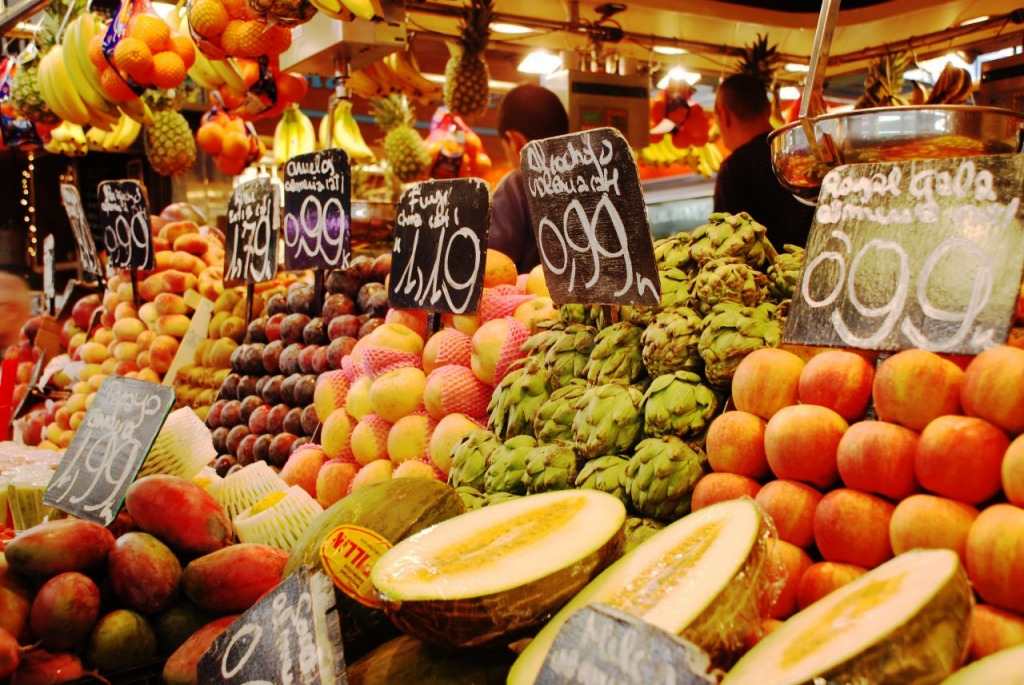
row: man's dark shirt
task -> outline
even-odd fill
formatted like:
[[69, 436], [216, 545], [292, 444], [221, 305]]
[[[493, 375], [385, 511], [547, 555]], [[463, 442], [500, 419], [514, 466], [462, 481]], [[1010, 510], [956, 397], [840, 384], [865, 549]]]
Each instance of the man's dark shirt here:
[[722, 164], [717, 177], [714, 194], [714, 211], [734, 213], [745, 211], [767, 228], [767, 236], [775, 248], [780, 251], [786, 243], [805, 247], [815, 209], [801, 203], [780, 185], [772, 169], [769, 145], [767, 141], [769, 133], [756, 135], [752, 140], [737, 148]]
[[521, 169], [514, 169], [501, 180], [493, 194], [491, 219], [488, 246], [506, 254], [515, 262], [519, 273], [526, 273], [540, 263], [539, 254], [529, 212], [527, 194]]

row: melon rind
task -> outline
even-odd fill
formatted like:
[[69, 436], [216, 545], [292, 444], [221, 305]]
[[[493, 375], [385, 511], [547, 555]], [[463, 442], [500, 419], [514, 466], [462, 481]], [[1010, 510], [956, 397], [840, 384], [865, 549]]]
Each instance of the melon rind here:
[[[569, 600], [619, 555], [622, 543], [626, 510], [619, 499], [598, 491], [569, 490], [535, 495], [480, 509], [439, 524], [401, 542], [379, 559], [370, 576], [390, 618], [403, 632], [440, 647], [480, 647], [507, 641], [538, 625]], [[485, 556], [489, 564], [472, 559], [472, 555]], [[547, 516], [555, 520], [549, 528], [543, 528]]]
[[[790, 618], [747, 653], [726, 676], [721, 685], [801, 685], [815, 683], [936, 683], [956, 669], [966, 654], [971, 609], [973, 601], [968, 578], [955, 551], [936, 549], [907, 551], [837, 590]], [[887, 614], [883, 603], [869, 613], [854, 617], [838, 613], [852, 602], [865, 603], [885, 591], [891, 599]], [[788, 666], [782, 663], [788, 650], [808, 652], [817, 640], [821, 641], [811, 656], [796, 659]], [[826, 642], [829, 629], [847, 629], [847, 646], [834, 639]], [[890, 606], [901, 601], [904, 607]]]
[[[745, 639], [757, 630], [766, 609], [764, 597], [772, 598], [771, 545], [776, 538], [770, 522], [758, 504], [748, 497], [712, 505], [688, 515], [656, 533], [610, 567], [584, 589], [546, 625], [519, 657], [511, 670], [508, 681], [510, 685], [534, 684], [556, 635], [570, 615], [587, 604], [601, 602], [638, 617], [668, 632], [682, 636], [708, 652], [717, 668], [730, 665], [743, 649]], [[645, 574], [654, 574], [646, 587], [663, 594], [653, 606], [643, 606], [636, 585]], [[697, 557], [690, 546], [699, 545], [708, 531], [714, 536]]]
[[997, 652], [972, 663], [957, 671], [948, 678], [942, 681], [941, 685], [976, 685], [990, 683], [999, 683], [1003, 685], [1019, 685], [1024, 683], [1024, 644]]

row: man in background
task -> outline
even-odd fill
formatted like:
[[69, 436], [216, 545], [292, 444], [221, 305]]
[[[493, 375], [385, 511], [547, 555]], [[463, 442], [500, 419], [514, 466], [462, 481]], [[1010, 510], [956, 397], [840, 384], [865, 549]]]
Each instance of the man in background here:
[[715, 115], [724, 143], [731, 152], [719, 169], [714, 192], [714, 211], [734, 213], [745, 211], [767, 228], [767, 236], [779, 252], [786, 243], [805, 247], [815, 209], [800, 202], [778, 182], [772, 168], [768, 135], [773, 129], [770, 119], [771, 110], [765, 89], [759, 80], [744, 74], [734, 74], [723, 80], [716, 93]]
[[502, 179], [494, 193], [488, 246], [503, 252], [515, 261], [519, 273], [526, 273], [541, 262], [529, 213], [528, 198], [520, 166], [520, 152], [528, 142], [569, 133], [568, 116], [562, 103], [554, 93], [538, 85], [524, 84], [513, 89], [503, 98], [498, 115], [498, 132], [506, 155], [514, 169]]
[[0, 272], [0, 352], [18, 342], [20, 330], [31, 314], [31, 298], [29, 289], [24, 279], [6, 272]]

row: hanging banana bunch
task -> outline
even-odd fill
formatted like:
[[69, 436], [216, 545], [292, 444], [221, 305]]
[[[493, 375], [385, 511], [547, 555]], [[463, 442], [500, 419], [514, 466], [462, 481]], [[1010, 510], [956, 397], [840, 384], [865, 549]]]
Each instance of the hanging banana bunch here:
[[375, 161], [375, 155], [365, 141], [353, 114], [351, 101], [344, 99], [339, 99], [333, 108], [333, 130], [329, 131], [330, 121], [329, 113], [321, 120], [319, 128], [319, 141], [321, 149], [336, 148], [344, 149], [352, 163], [367, 163]]
[[316, 134], [311, 120], [299, 108], [298, 104], [294, 103], [285, 108], [275, 130], [273, 145], [273, 156], [276, 165], [283, 165], [293, 157], [314, 152], [316, 148]]

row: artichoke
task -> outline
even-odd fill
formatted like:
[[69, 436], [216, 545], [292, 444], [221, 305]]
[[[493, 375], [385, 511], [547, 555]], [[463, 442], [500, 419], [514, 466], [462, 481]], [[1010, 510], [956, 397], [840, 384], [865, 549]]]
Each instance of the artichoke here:
[[522, 484], [529, 493], [535, 494], [549, 491], [571, 489], [575, 483], [579, 470], [579, 458], [571, 443], [561, 442], [550, 445], [539, 446], [530, 451], [526, 458], [526, 467], [522, 479]]
[[501, 439], [493, 432], [482, 430], [470, 432], [458, 441], [451, 450], [451, 464], [448, 476], [448, 484], [457, 489], [463, 486], [467, 486], [481, 491], [484, 486], [484, 476], [490, 454], [502, 444]]
[[625, 472], [629, 459], [618, 455], [607, 455], [586, 461], [577, 477], [575, 483], [576, 488], [598, 490], [612, 495], [620, 499], [628, 508], [631, 504], [626, 487]]
[[619, 322], [600, 331], [594, 339], [594, 346], [583, 372], [591, 385], [598, 385], [613, 382], [631, 383], [644, 376], [646, 372], [641, 353], [641, 343], [642, 329], [628, 322]]
[[627, 486], [633, 507], [641, 516], [654, 518], [666, 522], [671, 522], [689, 513], [692, 492], [697, 482], [706, 473], [707, 461], [704, 453], [675, 436], [664, 436], [659, 438], [648, 438], [640, 442], [626, 469]]
[[634, 516], [627, 516], [624, 526], [624, 538], [623, 555], [631, 551], [660, 530], [665, 527], [664, 524], [654, 519]]
[[691, 235], [686, 232], [681, 232], [671, 236], [654, 241], [654, 252], [658, 269], [680, 269], [684, 271], [695, 271], [697, 267], [695, 262], [691, 258], [689, 246]]
[[491, 453], [484, 478], [484, 492], [489, 495], [498, 492], [505, 492], [517, 495], [525, 494], [525, 487], [522, 481], [526, 466], [526, 459], [529, 454], [537, 445], [536, 441], [530, 436], [522, 435], [511, 438]]
[[776, 306], [766, 302], [754, 309], [731, 303], [725, 303], [716, 306], [703, 322], [704, 327], [699, 344], [699, 352], [705, 363], [705, 377], [711, 385], [721, 388], [728, 387], [736, 368], [745, 356], [757, 349], [764, 347], [777, 347], [781, 340], [782, 326], [776, 318]]
[[702, 319], [697, 313], [685, 306], [661, 311], [644, 331], [641, 339], [642, 345], [641, 354], [649, 375], [656, 376], [680, 370], [686, 370], [698, 372], [703, 371], [703, 361], [697, 349], [702, 329]]
[[558, 339], [549, 347], [544, 359], [544, 366], [550, 373], [550, 382], [552, 389], [557, 389], [567, 384], [574, 379], [583, 377], [583, 370], [589, 360], [597, 330], [593, 327], [580, 324], [574, 324], [565, 328], [560, 334]]
[[620, 319], [639, 326], [645, 326], [650, 324], [657, 313], [669, 309], [688, 305], [692, 278], [691, 272], [680, 268], [659, 268], [659, 276], [661, 295], [660, 305], [656, 306], [633, 305], [620, 307], [619, 311]]
[[799, 284], [800, 274], [804, 259], [804, 248], [787, 244], [784, 248], [784, 252], [777, 255], [774, 261], [768, 268], [767, 273], [769, 281], [769, 292], [771, 296], [779, 300], [787, 299], [793, 297]]
[[461, 486], [456, 488], [456, 492], [460, 498], [467, 512], [484, 506], [485, 502], [485, 495], [476, 488], [469, 486]]
[[547, 320], [536, 324], [539, 330], [528, 338], [521, 348], [526, 357], [528, 366], [534, 369], [543, 364], [544, 359], [548, 349], [557, 341], [564, 327], [559, 320]]
[[634, 387], [619, 383], [610, 383], [589, 388], [577, 401], [577, 412], [573, 422], [573, 439], [577, 450], [584, 458], [589, 459], [608, 454], [628, 454], [641, 435], [643, 393]]
[[710, 215], [708, 223], [699, 227], [692, 232], [689, 248], [691, 257], [701, 266], [711, 260], [726, 257], [733, 257], [741, 259], [754, 268], [761, 269], [774, 259], [775, 251], [766, 237], [766, 228], [745, 212], [734, 215], [720, 212]]
[[[507, 374], [492, 395], [488, 408], [489, 413], [488, 428], [492, 430], [503, 440], [519, 435], [533, 435], [533, 423], [538, 409], [550, 395], [549, 372], [544, 367], [531, 371], [529, 365], [525, 365]], [[513, 380], [508, 382], [511, 375]]]
[[576, 412], [576, 405], [577, 401], [588, 387], [584, 381], [575, 378], [572, 382], [552, 392], [546, 401], [539, 407], [534, 422], [534, 434], [539, 444], [549, 444], [559, 440], [573, 441], [572, 425]]
[[488, 506], [501, 503], [519, 498], [521, 495], [512, 494], [507, 492], [493, 492], [495, 493], [490, 493], [484, 496], [482, 506]]
[[608, 319], [605, 309], [602, 305], [592, 304], [583, 304], [571, 303], [561, 305], [559, 309], [560, 319], [565, 325], [581, 325], [590, 326], [600, 329], [611, 323]]
[[691, 308], [704, 315], [708, 314], [715, 305], [724, 302], [733, 302], [747, 306], [755, 306], [766, 300], [768, 280], [765, 275], [736, 258], [721, 258], [706, 262], [693, 280], [691, 291]]
[[719, 408], [719, 398], [713, 390], [703, 383], [703, 379], [698, 374], [687, 371], [679, 371], [659, 376], [652, 381], [644, 396], [644, 427], [646, 435], [650, 437], [658, 437], [666, 435], [675, 435], [682, 438], [696, 438], [704, 432]]

